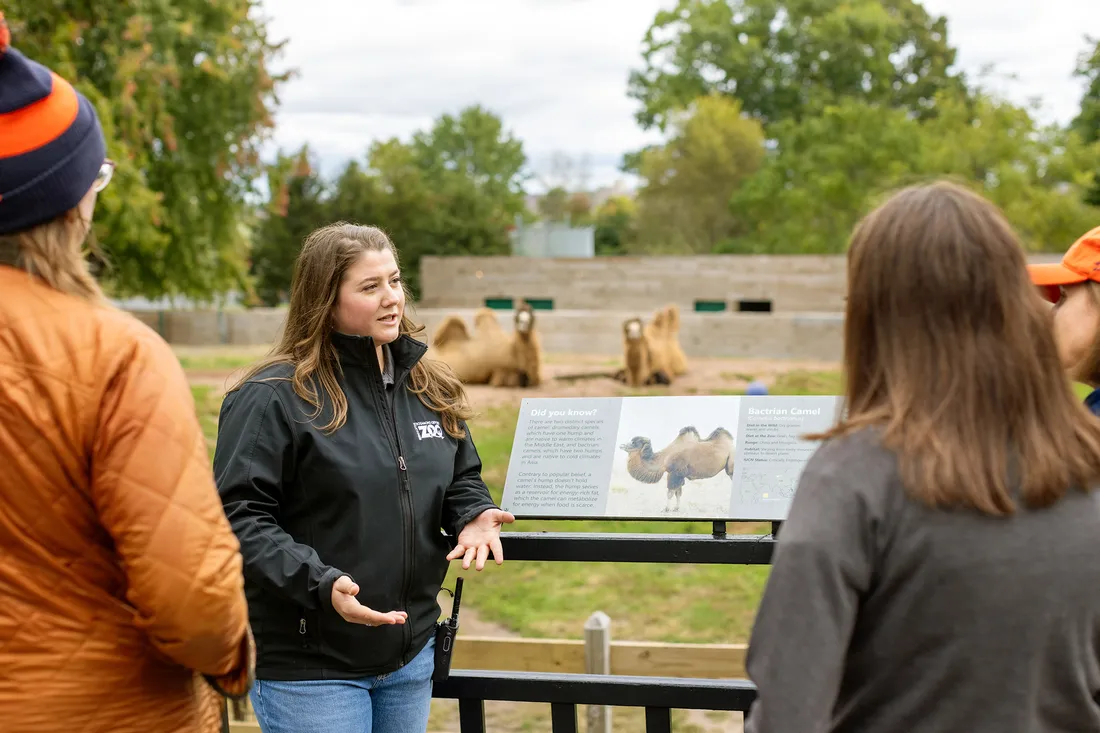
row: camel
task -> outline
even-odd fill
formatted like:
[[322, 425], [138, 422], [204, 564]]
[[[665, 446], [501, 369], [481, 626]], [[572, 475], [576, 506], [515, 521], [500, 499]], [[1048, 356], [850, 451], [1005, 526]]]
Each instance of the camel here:
[[516, 311], [514, 319], [513, 362], [515, 364], [518, 386], [523, 387], [538, 387], [541, 383], [542, 348], [538, 333], [535, 329], [535, 318], [534, 311], [528, 303], [522, 303]]
[[674, 304], [670, 304], [656, 310], [651, 320], [645, 327], [646, 336], [651, 341], [653, 358], [651, 368], [654, 373], [663, 373], [668, 376], [670, 382], [675, 377], [686, 373], [687, 369], [686, 357], [679, 343], [680, 317], [679, 308]]
[[633, 387], [654, 384], [669, 384], [670, 380], [665, 372], [655, 371], [651, 368], [654, 345], [649, 337], [645, 334], [643, 321], [636, 317], [623, 322], [624, 368], [615, 374], [615, 378]]
[[650, 346], [649, 352], [650, 356], [650, 373], [666, 375], [671, 383], [667, 347], [667, 316], [663, 310], [657, 310], [643, 329], [643, 333]]
[[623, 323], [624, 345], [624, 377], [627, 384], [633, 387], [637, 387], [647, 383], [650, 377], [648, 348], [643, 336], [643, 325], [640, 319], [632, 318]]
[[470, 333], [464, 321], [457, 315], [447, 316], [436, 329], [431, 342], [433, 357], [450, 365], [463, 382], [469, 384], [485, 384], [496, 387], [534, 387], [541, 383], [541, 365], [542, 357], [537, 333], [534, 329], [534, 317], [529, 305], [524, 304], [516, 312], [516, 332], [510, 334], [500, 326], [494, 311], [487, 308], [480, 308], [474, 315], [474, 332]]
[[688, 370], [686, 357], [679, 342], [680, 320], [679, 308], [674, 304], [670, 304], [664, 307], [666, 330], [666, 351], [670, 376], [679, 376], [685, 374]]
[[[667, 473], [667, 495], [665, 512], [679, 511], [683, 487], [686, 481], [708, 479], [723, 471], [732, 478], [734, 467], [734, 439], [729, 431], [721, 427], [715, 428], [706, 439], [702, 439], [694, 425], [681, 428], [677, 437], [661, 451], [654, 453], [650, 439], [639, 436], [619, 447], [628, 453], [627, 472], [636, 480], [649, 484], [656, 483]], [[674, 496], [677, 504], [674, 509], [670, 508]]]

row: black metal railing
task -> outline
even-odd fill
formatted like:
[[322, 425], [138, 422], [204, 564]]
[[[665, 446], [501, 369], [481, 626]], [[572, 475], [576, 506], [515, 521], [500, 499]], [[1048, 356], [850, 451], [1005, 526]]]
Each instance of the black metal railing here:
[[[454, 669], [447, 680], [434, 684], [433, 697], [459, 701], [460, 733], [485, 733], [484, 701], [544, 703], [551, 705], [552, 733], [577, 733], [577, 705], [645, 708], [646, 733], [671, 733], [671, 710], [676, 709], [747, 712], [755, 697], [755, 687], [747, 679], [720, 680], [676, 677], [513, 672]], [[503, 532], [502, 545], [507, 561], [626, 562], [710, 564], [769, 564], [780, 523], [773, 523], [771, 535], [727, 535], [725, 522], [715, 521], [710, 535], [620, 534], [537, 532]]]

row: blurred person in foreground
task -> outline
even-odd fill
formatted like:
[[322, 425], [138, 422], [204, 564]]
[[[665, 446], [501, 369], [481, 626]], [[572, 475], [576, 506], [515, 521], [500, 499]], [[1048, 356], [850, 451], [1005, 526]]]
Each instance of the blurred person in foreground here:
[[10, 33], [0, 14], [0, 466], [0, 729], [7, 733], [33, 733], [62, 730], [111, 733], [209, 733], [220, 729], [225, 696], [243, 697], [251, 684], [254, 653], [248, 624], [239, 547], [222, 510], [188, 384], [169, 346], [149, 328], [109, 304], [87, 267], [82, 248], [88, 236], [97, 195], [109, 182], [114, 166], [105, 156], [105, 138], [92, 105], [67, 82], [10, 47]]
[[748, 733], [934, 731], [938, 733], [1100, 732], [1100, 493], [1100, 424], [1076, 398], [1063, 374], [1051, 332], [1050, 312], [1029, 280], [1023, 249], [1002, 214], [989, 202], [957, 185], [941, 182], [900, 191], [857, 225], [850, 245], [844, 350], [846, 412], [823, 439], [806, 467], [778, 539], [773, 565], [752, 631], [746, 667], [760, 694], [745, 722]]
[[1068, 250], [1060, 263], [1029, 265], [1032, 282], [1039, 286], [1042, 296], [1053, 304], [1053, 324], [1055, 340], [1063, 367], [1071, 379], [1089, 386], [1093, 390], [1086, 396], [1085, 404], [1093, 414], [1100, 415], [1100, 226], [1081, 236]]

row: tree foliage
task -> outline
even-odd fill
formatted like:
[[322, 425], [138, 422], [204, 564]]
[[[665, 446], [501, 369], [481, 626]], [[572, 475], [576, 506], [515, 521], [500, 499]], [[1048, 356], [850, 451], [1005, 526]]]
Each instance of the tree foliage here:
[[248, 242], [246, 198], [262, 168], [257, 151], [271, 129], [276, 86], [288, 77], [269, 73], [268, 64], [282, 46], [269, 41], [264, 22], [256, 15], [257, 0], [145, 0], [140, 3], [92, 3], [69, 0], [9, 0], [4, 7], [17, 48], [69, 79], [94, 102], [106, 131], [108, 155], [117, 161], [116, 176], [97, 209], [96, 232], [111, 265], [106, 272], [109, 288], [117, 294], [208, 296], [240, 283], [246, 264]]
[[630, 197], [620, 195], [608, 198], [595, 212], [594, 231], [594, 239], [595, 255], [600, 256], [619, 255], [627, 253], [629, 248], [636, 238], [636, 204]]
[[800, 122], [787, 121], [774, 128], [779, 144], [759, 175], [747, 182], [731, 199], [734, 213], [756, 223], [752, 231], [725, 251], [842, 253], [853, 225], [882, 196], [903, 185], [947, 177], [972, 186], [1001, 207], [1030, 248], [1059, 250], [1089, 228], [1099, 212], [1082, 202], [1079, 194], [1100, 154], [1100, 145], [1084, 146], [1079, 137], [1056, 128], [1038, 129], [1026, 110], [977, 90], [963, 99], [944, 93], [936, 99], [937, 116], [923, 121], [886, 106], [848, 99]]
[[505, 254], [510, 251], [509, 232], [516, 216], [522, 216], [524, 196], [521, 184], [527, 159], [520, 142], [506, 131], [498, 116], [476, 105], [462, 110], [458, 116], [442, 115], [429, 130], [415, 133], [408, 143], [395, 138], [372, 143], [364, 162], [350, 161], [332, 182], [321, 181], [308, 163], [308, 150], [293, 158], [282, 156], [269, 169], [272, 197], [256, 246], [263, 257], [254, 256], [252, 271], [257, 280], [257, 291], [266, 303], [277, 302], [288, 285], [291, 267], [305, 236], [315, 228], [337, 220], [378, 226], [385, 230], [397, 247], [405, 279], [415, 298], [419, 287], [419, 260], [425, 255], [464, 254]]
[[1100, 38], [1085, 37], [1090, 47], [1079, 55], [1075, 75], [1081, 77], [1086, 83], [1086, 88], [1081, 100], [1080, 111], [1073, 121], [1072, 126], [1088, 144], [1100, 140]]
[[[250, 270], [254, 280], [254, 296], [260, 303], [270, 306], [285, 302], [289, 297], [294, 261], [301, 244], [311, 231], [329, 216], [323, 203], [325, 184], [313, 169], [310, 160], [308, 147], [304, 147], [294, 156], [279, 154], [269, 170], [269, 180], [275, 193], [262, 213], [255, 231], [250, 261]], [[297, 247], [286, 245], [292, 242], [297, 243]]]
[[948, 44], [946, 18], [929, 15], [917, 0], [680, 0], [673, 9], [659, 11], [643, 40], [643, 68], [630, 73], [628, 94], [643, 105], [636, 115], [641, 126], [665, 129], [671, 113], [714, 91], [741, 99], [745, 112], [767, 124], [819, 113], [827, 106], [848, 98], [902, 108], [924, 116], [935, 97], [942, 90], [963, 91], [962, 77], [949, 71], [955, 60], [955, 50]]
[[[1081, 110], [1073, 121], [1072, 126], [1088, 144], [1100, 140], [1100, 38], [1085, 37], [1090, 47], [1079, 56], [1075, 74], [1083, 78], [1087, 85], [1081, 101]], [[1094, 170], [1094, 182], [1085, 195], [1085, 204], [1100, 207], [1100, 166]]]
[[717, 243], [737, 235], [747, 223], [732, 213], [729, 204], [731, 196], [758, 171], [764, 159], [764, 133], [759, 123], [742, 115], [740, 102], [725, 96], [713, 94], [697, 99], [691, 110], [675, 116], [672, 122], [674, 129], [667, 144], [642, 151], [637, 171], [645, 182], [638, 195], [637, 247], [644, 251], [709, 252]]

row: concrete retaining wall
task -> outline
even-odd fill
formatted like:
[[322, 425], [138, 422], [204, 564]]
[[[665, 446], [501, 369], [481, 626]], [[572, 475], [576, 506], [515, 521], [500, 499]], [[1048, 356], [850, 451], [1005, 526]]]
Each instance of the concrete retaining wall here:
[[[683, 312], [693, 312], [696, 301], [722, 301], [729, 310], [737, 312], [741, 301], [770, 301], [772, 312], [842, 312], [846, 283], [846, 260], [845, 256], [791, 255], [706, 255], [698, 256], [605, 257], [587, 258], [528, 258], [501, 256], [471, 257], [424, 257], [421, 261], [421, 305], [432, 308], [474, 308], [484, 306], [487, 299], [511, 298], [517, 305], [525, 299], [552, 299], [554, 310], [633, 310], [644, 314], [665, 303], [677, 303]], [[1032, 262], [1059, 261], [1061, 254], [1031, 255]]]
[[489, 298], [512, 298], [516, 304], [526, 298], [551, 299], [555, 310], [637, 310], [644, 313], [666, 303], [676, 303], [685, 313], [693, 310], [696, 301], [723, 301], [735, 312], [740, 301], [770, 301], [773, 312], [817, 311], [834, 312], [842, 309], [846, 282], [844, 258], [817, 256], [757, 256], [717, 255], [693, 256], [566, 258], [465, 257], [424, 257], [421, 262], [421, 303], [426, 307], [476, 308], [484, 305]]
[[128, 311], [155, 330], [169, 343], [183, 345], [248, 345], [271, 344], [278, 338], [285, 316], [285, 309], [271, 308], [258, 308], [238, 311], [194, 310], [159, 311], [135, 310]]

